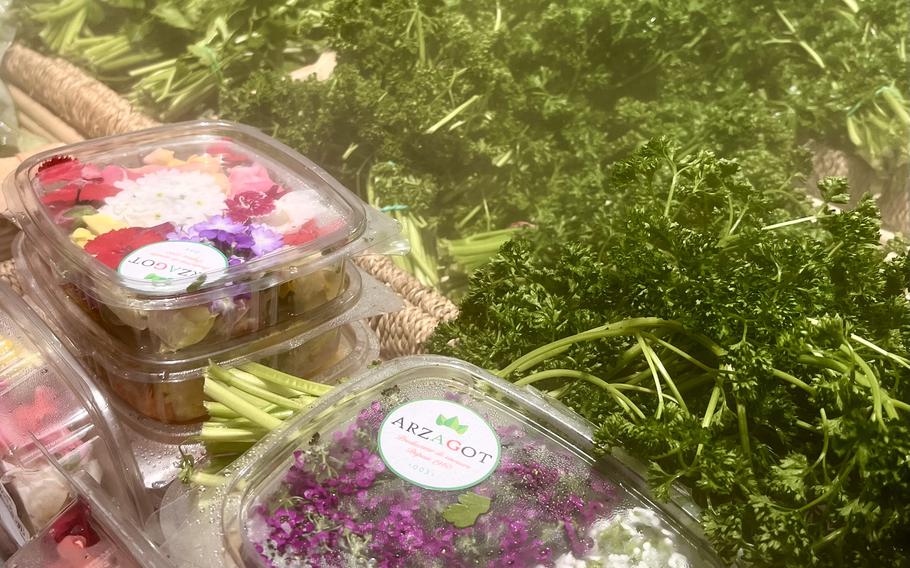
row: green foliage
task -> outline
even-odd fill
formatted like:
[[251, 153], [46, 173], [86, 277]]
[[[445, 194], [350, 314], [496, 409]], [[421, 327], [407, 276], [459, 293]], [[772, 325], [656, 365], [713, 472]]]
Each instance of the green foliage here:
[[[683, 156], [707, 148], [739, 161], [753, 182], [786, 191], [811, 170], [806, 142], [812, 141], [860, 153], [883, 174], [907, 162], [910, 125], [902, 127], [908, 104], [900, 95], [908, 90], [902, 37], [910, 22], [903, 4], [894, 0], [864, 1], [857, 10], [837, 0], [794, 7], [768, 2], [713, 3], [689, 0], [618, 2], [579, 0], [559, 3], [517, 2], [339, 0], [327, 8], [324, 24], [328, 45], [339, 54], [335, 77], [325, 82], [289, 83], [276, 73], [255, 74], [246, 84], [224, 89], [224, 115], [265, 128], [312, 155], [331, 172], [379, 205], [405, 206], [427, 224], [420, 236], [429, 243], [440, 238], [447, 242], [523, 221], [575, 236], [575, 211], [585, 212], [594, 195], [603, 195], [606, 167], [658, 134], [683, 141]], [[442, 260], [430, 254], [423, 262], [472, 268], [493, 254], [501, 239], [479, 239], [466, 249], [441, 247]], [[445, 290], [462, 285], [455, 269]]]
[[826, 203], [816, 207], [781, 194], [774, 186], [751, 184], [737, 163], [706, 152], [682, 155], [677, 146], [659, 138], [607, 169], [605, 186], [570, 218], [572, 241], [562, 232], [538, 230], [506, 244], [495, 258], [473, 276], [458, 319], [439, 326], [429, 350], [468, 359], [522, 385], [532, 384], [567, 404], [596, 424], [600, 451], [621, 447], [648, 465], [648, 480], [659, 498], [667, 498], [674, 483], [685, 484], [702, 507], [705, 532], [721, 556], [757, 566], [863, 566], [873, 557], [887, 566], [910, 563], [906, 518], [910, 513], [909, 400], [910, 301], [906, 298], [907, 249], [879, 244], [879, 213], [869, 198], [850, 211], [838, 212], [829, 206], [848, 190], [843, 179], [824, 179], [819, 187]]
[[247, 77], [253, 70], [282, 69], [287, 65], [298, 66], [316, 54], [323, 3], [298, 0], [43, 0], [36, 2], [20, 0], [16, 4], [22, 18], [25, 36], [41, 46], [86, 66], [102, 80], [125, 93], [147, 111], [165, 120], [186, 119], [217, 110], [219, 89]]

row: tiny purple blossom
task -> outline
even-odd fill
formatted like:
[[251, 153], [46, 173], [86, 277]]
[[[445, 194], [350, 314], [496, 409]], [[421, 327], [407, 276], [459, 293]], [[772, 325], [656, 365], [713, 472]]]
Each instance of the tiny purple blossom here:
[[165, 238], [169, 241], [186, 241], [199, 242], [204, 240], [199, 234], [194, 225], [193, 227], [189, 227], [179, 228], [165, 235]]
[[263, 225], [254, 225], [249, 232], [252, 242], [251, 249], [254, 255], [261, 256], [269, 253], [280, 248], [283, 244], [282, 235], [276, 232]]

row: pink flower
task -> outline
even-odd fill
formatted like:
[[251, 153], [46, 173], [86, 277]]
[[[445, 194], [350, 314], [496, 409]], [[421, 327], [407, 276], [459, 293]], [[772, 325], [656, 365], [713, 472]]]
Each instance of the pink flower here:
[[101, 177], [106, 185], [113, 185], [115, 182], [127, 179], [127, 171], [122, 167], [114, 165], [107, 165], [101, 171]]
[[250, 166], [236, 166], [229, 169], [229, 181], [231, 185], [231, 191], [230, 196], [232, 197], [244, 192], [252, 191], [259, 192], [265, 192], [271, 189], [275, 184], [271, 179], [267, 170], [261, 164], [254, 164]]
[[245, 155], [236, 151], [236, 146], [229, 138], [225, 138], [212, 144], [208, 147], [206, 152], [211, 155], [219, 156], [224, 160], [228, 162], [241, 163], [245, 162], [249, 159]]

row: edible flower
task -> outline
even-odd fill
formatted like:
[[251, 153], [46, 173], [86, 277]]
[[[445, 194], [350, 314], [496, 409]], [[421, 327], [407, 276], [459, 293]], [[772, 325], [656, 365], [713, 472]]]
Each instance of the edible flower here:
[[259, 163], [248, 166], [235, 166], [229, 170], [229, 179], [231, 186], [231, 197], [250, 191], [259, 192], [265, 192], [272, 188], [276, 184], [272, 181], [266, 168]]
[[249, 234], [253, 241], [251, 248], [253, 254], [257, 256], [262, 256], [280, 248], [284, 244], [282, 236], [278, 233], [263, 225], [257, 225], [251, 227]]
[[134, 227], [150, 227], [165, 223], [172, 223], [176, 225], [189, 225], [203, 221], [208, 217], [219, 214], [224, 208], [225, 195], [216, 181], [212, 176], [199, 172], [170, 169], [161, 169], [143, 176], [135, 180], [122, 180], [114, 183], [122, 191], [116, 195], [107, 199], [99, 212], [119, 218]]
[[78, 160], [70, 156], [56, 156], [42, 163], [38, 168], [37, 173], [37, 177], [40, 182], [45, 185], [57, 182], [63, 181], [67, 182], [76, 180], [82, 177], [83, 164]]
[[79, 247], [84, 248], [87, 243], [99, 235], [112, 231], [127, 228], [126, 224], [109, 216], [101, 214], [87, 214], [81, 216], [81, 221], [86, 226], [77, 228], [70, 236], [70, 240]]
[[116, 270], [120, 263], [127, 254], [143, 246], [166, 240], [166, 235], [174, 228], [169, 224], [165, 224], [150, 228], [129, 227], [108, 232], [98, 236], [86, 243], [85, 250], [105, 265]]
[[269, 213], [274, 210], [275, 206], [274, 200], [271, 194], [254, 191], [246, 191], [235, 195], [226, 201], [229, 216], [233, 219], [241, 222], [246, 221], [253, 217], [258, 217]]

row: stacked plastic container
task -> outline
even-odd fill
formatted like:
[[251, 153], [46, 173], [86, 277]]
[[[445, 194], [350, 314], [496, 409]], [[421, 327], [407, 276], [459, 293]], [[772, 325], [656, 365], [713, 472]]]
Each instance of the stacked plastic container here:
[[40, 534], [60, 514], [67, 508], [76, 495], [65, 477], [66, 471], [88, 476], [103, 487], [109, 498], [119, 503], [123, 513], [134, 519], [144, 518], [152, 512], [153, 504], [142, 490], [137, 465], [128, 448], [127, 436], [118, 424], [108, 403], [81, 367], [28, 306], [7, 287], [0, 284], [0, 558], [7, 558]]
[[[209, 363], [229, 365], [255, 361], [289, 374], [331, 382], [361, 369], [378, 356], [378, 340], [363, 320], [401, 307], [400, 299], [355, 266], [351, 258], [366, 253], [401, 253], [407, 249], [395, 221], [367, 205], [305, 157], [252, 128], [226, 122], [196, 121], [86, 142], [35, 156], [21, 165], [4, 187], [13, 219], [24, 231], [13, 248], [25, 295], [90, 370], [132, 432], [136, 447], [149, 447], [155, 457], [167, 455], [160, 443], [175, 449], [206, 416], [203, 374]], [[158, 487], [169, 479], [163, 469], [142, 464], [146, 487]]]

